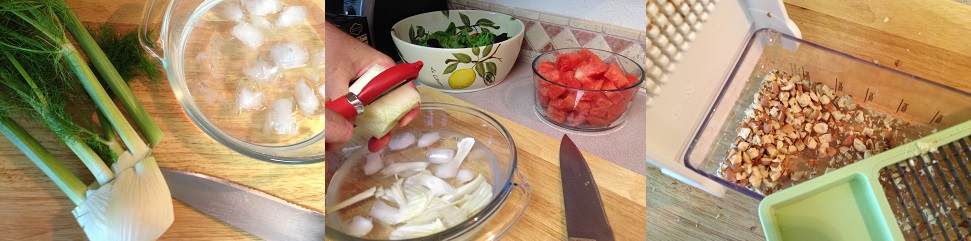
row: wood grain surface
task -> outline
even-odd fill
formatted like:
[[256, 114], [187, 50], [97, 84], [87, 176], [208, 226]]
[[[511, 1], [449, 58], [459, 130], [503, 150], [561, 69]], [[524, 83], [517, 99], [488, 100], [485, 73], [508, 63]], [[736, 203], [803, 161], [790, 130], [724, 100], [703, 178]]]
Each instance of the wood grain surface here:
[[[554, 139], [499, 116], [488, 113], [501, 123], [510, 133], [517, 146], [519, 168], [532, 190], [532, 198], [524, 215], [501, 240], [567, 240], [567, 234], [562, 189], [559, 172], [559, 139]], [[581, 150], [588, 163], [599, 188], [608, 218], [617, 240], [642, 240], [645, 235], [645, 177], [585, 151]], [[438, 91], [423, 86], [418, 88], [422, 96], [422, 101], [446, 102], [470, 106], [465, 102]]]
[[[166, 81], [156, 87], [137, 80], [132, 87], [134, 93], [165, 134], [164, 140], [152, 151], [160, 166], [202, 173], [236, 182], [270, 194], [311, 209], [324, 212], [324, 163], [305, 165], [284, 165], [265, 162], [243, 156], [217, 143], [196, 127], [183, 112]], [[74, 205], [43, 173], [5, 138], [0, 138], [0, 214], [0, 240], [85, 240], [84, 234], [71, 214]], [[174, 200], [175, 221], [161, 239], [166, 240], [257, 240], [257, 238], [194, 210]], [[74, 9], [83, 22], [90, 24], [109, 22], [119, 26], [133, 28], [140, 17], [145, 0], [68, 0], [68, 4]], [[69, 150], [35, 125], [21, 123], [32, 133], [75, 173], [84, 173], [79, 177], [87, 183], [93, 182], [92, 176]]]
[[[801, 30], [803, 39], [885, 66], [896, 69], [971, 93], [971, 42], [968, 38], [971, 34], [971, 7], [947, 0], [907, 1], [837, 1], [785, 0], [789, 16]], [[658, 168], [649, 167], [647, 171], [647, 200], [648, 240], [765, 240], [757, 212], [758, 201], [730, 189], [724, 198], [717, 198], [662, 174]]]

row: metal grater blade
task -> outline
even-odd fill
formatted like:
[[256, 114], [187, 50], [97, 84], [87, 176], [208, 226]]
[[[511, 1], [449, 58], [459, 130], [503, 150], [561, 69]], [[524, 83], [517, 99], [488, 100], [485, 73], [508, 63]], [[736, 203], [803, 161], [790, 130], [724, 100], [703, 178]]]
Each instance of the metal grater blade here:
[[969, 164], [971, 160], [971, 139], [964, 137], [921, 155], [916, 155], [903, 161], [887, 166], [880, 171], [880, 182], [883, 187], [899, 227], [907, 240], [971, 240], [971, 220], [971, 211], [968, 207], [971, 203], [971, 168]]

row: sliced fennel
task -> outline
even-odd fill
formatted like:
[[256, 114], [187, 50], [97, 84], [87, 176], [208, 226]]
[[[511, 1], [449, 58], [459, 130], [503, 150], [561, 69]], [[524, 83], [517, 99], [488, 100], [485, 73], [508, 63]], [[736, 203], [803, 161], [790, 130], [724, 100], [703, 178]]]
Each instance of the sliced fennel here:
[[[464, 138], [442, 138], [442, 140], [451, 140], [453, 144], [428, 145], [418, 150], [397, 150], [385, 149], [375, 153], [371, 153], [361, 150], [360, 159], [344, 164], [351, 166], [341, 168], [338, 172], [361, 172], [370, 179], [393, 181], [392, 183], [372, 187], [365, 192], [339, 202], [336, 206], [328, 206], [328, 213], [352, 205], [370, 205], [355, 207], [355, 210], [367, 210], [364, 214], [345, 221], [341, 225], [342, 230], [349, 235], [377, 239], [402, 239], [424, 237], [461, 224], [481, 210], [492, 201], [494, 188], [484, 176], [472, 170], [472, 166], [462, 166], [463, 163], [476, 163], [466, 158], [486, 158], [481, 156], [470, 155], [476, 139], [469, 137]], [[450, 155], [447, 162], [414, 161], [404, 155], [401, 160], [381, 160], [401, 153], [407, 153], [417, 159], [427, 159], [430, 150], [456, 152], [442, 147], [447, 145], [460, 150], [457, 155]], [[464, 180], [457, 177], [441, 178], [432, 171], [452, 167], [448, 165], [455, 165], [456, 173], [461, 166]], [[369, 175], [368, 167], [376, 163], [389, 163], [380, 171], [383, 175]], [[441, 136], [429, 139], [439, 140]]]
[[436, 220], [430, 223], [424, 224], [409, 224], [399, 227], [389, 234], [389, 238], [393, 240], [414, 238], [427, 236], [439, 232], [444, 231], [446, 228], [441, 220]]
[[457, 174], [459, 168], [462, 163], [470, 152], [475, 143], [474, 138], [468, 137], [461, 140], [458, 144], [458, 149], [454, 157], [451, 161], [445, 163], [438, 167], [435, 172], [435, 175], [442, 178], [454, 178]]

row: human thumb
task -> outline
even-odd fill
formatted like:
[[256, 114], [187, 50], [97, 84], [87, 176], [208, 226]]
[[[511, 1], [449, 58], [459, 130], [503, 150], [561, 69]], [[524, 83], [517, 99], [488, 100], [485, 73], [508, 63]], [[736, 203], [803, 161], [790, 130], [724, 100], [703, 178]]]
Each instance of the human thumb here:
[[325, 117], [325, 142], [327, 152], [331, 151], [338, 150], [353, 138], [353, 123], [336, 112], [326, 108]]

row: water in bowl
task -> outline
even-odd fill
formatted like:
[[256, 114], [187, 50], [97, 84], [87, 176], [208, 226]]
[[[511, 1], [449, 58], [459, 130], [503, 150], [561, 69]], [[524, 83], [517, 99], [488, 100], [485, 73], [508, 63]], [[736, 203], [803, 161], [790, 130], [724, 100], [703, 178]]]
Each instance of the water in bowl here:
[[[176, 39], [182, 42], [180, 51], [175, 52], [171, 67], [185, 83], [184, 92], [204, 119], [226, 135], [248, 143], [265, 146], [288, 146], [307, 141], [323, 132], [324, 128], [323, 111], [323, 54], [324, 50], [323, 27], [308, 20], [319, 4], [309, 0], [280, 0], [278, 7], [262, 8], [247, 5], [248, 1], [210, 0], [200, 5], [189, 20], [189, 31]], [[259, 12], [277, 8], [276, 12], [259, 16]]]
[[[347, 155], [348, 159], [341, 166], [328, 185], [333, 188], [327, 191], [328, 197], [327, 202], [332, 205], [345, 200], [374, 186], [387, 188], [395, 183], [399, 179], [394, 176], [382, 176], [380, 172], [372, 175], [365, 175], [364, 167], [366, 162], [364, 157], [369, 153], [364, 147], [353, 153]], [[418, 162], [427, 162], [426, 154], [430, 148], [443, 148], [456, 150], [459, 142], [463, 139], [470, 136], [458, 132], [442, 130], [430, 130], [428, 131], [416, 131], [410, 132], [418, 137], [431, 132], [439, 132], [441, 139], [428, 147], [420, 148], [414, 145], [401, 150], [393, 151], [386, 148], [380, 153], [385, 166], [391, 163]], [[492, 187], [492, 195], [489, 201], [493, 201], [501, 193], [495, 181], [500, 179], [498, 160], [486, 144], [477, 140], [460, 168], [473, 170], [476, 175], [481, 174]], [[347, 220], [351, 220], [355, 216], [369, 217], [369, 213], [376, 200], [372, 197], [329, 215], [328, 220], [328, 225], [335, 229], [341, 230]], [[390, 233], [396, 228], [403, 225], [384, 225], [377, 219], [372, 218], [373, 230], [363, 238], [379, 240], [388, 239]], [[456, 188], [464, 185], [453, 178], [444, 180]], [[441, 165], [431, 164], [426, 169], [433, 172]], [[416, 172], [403, 174], [401, 178], [416, 174]], [[470, 217], [482, 209], [476, 209]], [[446, 228], [450, 228], [455, 225], [446, 224]], [[404, 133], [395, 133], [396, 136]]]

